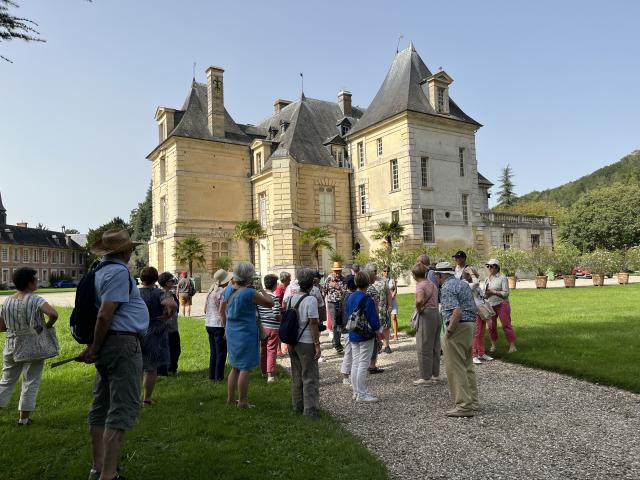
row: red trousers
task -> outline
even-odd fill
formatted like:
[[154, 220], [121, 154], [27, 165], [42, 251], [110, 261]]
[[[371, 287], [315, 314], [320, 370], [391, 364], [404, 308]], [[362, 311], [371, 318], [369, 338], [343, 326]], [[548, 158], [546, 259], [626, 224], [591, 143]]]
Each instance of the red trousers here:
[[278, 329], [272, 328], [263, 328], [267, 335], [265, 339], [261, 343], [261, 369], [263, 374], [273, 374], [275, 371], [279, 340]]

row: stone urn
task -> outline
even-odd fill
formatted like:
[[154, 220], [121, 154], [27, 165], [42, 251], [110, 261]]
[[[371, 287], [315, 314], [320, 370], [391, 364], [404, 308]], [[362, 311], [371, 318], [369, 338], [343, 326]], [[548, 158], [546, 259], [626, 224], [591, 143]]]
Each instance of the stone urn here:
[[592, 276], [593, 285], [596, 286], [603, 286], [604, 284], [605, 275], [603, 274], [597, 274], [593, 273]]
[[508, 276], [508, 285], [510, 290], [516, 289], [517, 279], [517, 277], [515, 276]]
[[617, 274], [618, 282], [620, 285], [624, 285], [628, 284], [629, 280], [629, 273], [625, 273], [621, 272]]
[[535, 284], [537, 289], [542, 289], [546, 288], [547, 284], [548, 278], [545, 274], [544, 276], [536, 276], [535, 280]]
[[563, 279], [565, 287], [567, 288], [571, 288], [575, 287], [575, 283], [576, 279], [575, 275], [563, 275]]

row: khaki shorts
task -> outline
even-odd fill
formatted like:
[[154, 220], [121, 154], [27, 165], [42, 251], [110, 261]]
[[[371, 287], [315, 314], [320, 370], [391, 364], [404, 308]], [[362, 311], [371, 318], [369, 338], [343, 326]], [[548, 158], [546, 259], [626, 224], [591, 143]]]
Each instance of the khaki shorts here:
[[106, 337], [95, 364], [97, 371], [93, 391], [94, 399], [88, 415], [88, 425], [104, 426], [111, 429], [127, 431], [134, 426], [140, 407], [140, 401], [142, 374], [142, 359], [141, 348], [138, 338], [134, 336], [120, 336], [110, 335]]
[[192, 297], [187, 294], [180, 294], [179, 296], [180, 306], [191, 306], [192, 304]]

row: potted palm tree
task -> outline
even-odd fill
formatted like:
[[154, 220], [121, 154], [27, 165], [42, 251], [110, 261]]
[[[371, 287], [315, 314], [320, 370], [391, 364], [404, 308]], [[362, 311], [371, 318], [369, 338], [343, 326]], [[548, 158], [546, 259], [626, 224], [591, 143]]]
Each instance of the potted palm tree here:
[[535, 283], [537, 289], [546, 288], [548, 277], [547, 273], [549, 269], [551, 269], [553, 265], [554, 255], [553, 251], [547, 247], [535, 247], [529, 252], [527, 252], [526, 265], [527, 263], [527, 269], [534, 271], [536, 274]]
[[496, 258], [500, 263], [501, 272], [508, 277], [508, 284], [510, 289], [515, 289], [517, 284], [517, 278], [516, 276], [517, 270], [523, 266], [525, 262], [525, 252], [517, 248], [511, 248], [505, 249], [499, 248], [493, 250], [491, 254], [492, 258]]
[[[176, 243], [173, 256], [179, 264], [187, 264], [188, 267], [189, 277], [192, 277], [194, 263], [199, 266], [204, 266], [206, 262], [205, 255], [205, 248], [203, 243], [194, 235], [190, 235], [181, 240]], [[198, 290], [200, 286], [200, 279], [194, 279]]]
[[563, 280], [566, 288], [571, 288], [575, 287], [575, 276], [573, 273], [574, 269], [580, 262], [580, 252], [573, 244], [567, 243], [560, 243], [555, 249], [552, 268], [556, 275], [562, 275]]
[[595, 286], [603, 286], [605, 274], [610, 273], [614, 268], [611, 255], [609, 251], [602, 249], [597, 249], [585, 255], [583, 263], [591, 271], [593, 284]]
[[266, 236], [266, 232], [260, 223], [257, 219], [253, 219], [241, 222], [236, 225], [233, 237], [236, 240], [243, 240], [248, 243], [250, 255], [250, 262], [255, 264], [255, 242], [260, 238]]
[[325, 227], [312, 227], [302, 232], [300, 239], [302, 244], [310, 246], [312, 253], [316, 259], [317, 269], [320, 270], [320, 262], [319, 255], [321, 250], [326, 249], [331, 251], [334, 249], [328, 239], [332, 233]]

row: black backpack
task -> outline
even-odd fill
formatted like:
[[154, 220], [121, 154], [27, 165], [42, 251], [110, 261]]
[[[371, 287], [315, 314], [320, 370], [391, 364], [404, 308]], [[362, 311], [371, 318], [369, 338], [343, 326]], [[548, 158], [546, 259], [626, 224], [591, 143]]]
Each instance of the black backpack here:
[[308, 320], [302, 331], [298, 335], [299, 321], [298, 307], [304, 298], [308, 297], [310, 294], [306, 294], [301, 297], [293, 308], [291, 306], [291, 300], [290, 298], [288, 306], [283, 315], [279, 328], [278, 334], [281, 341], [282, 342], [288, 345], [296, 345], [310, 322]]
[[[80, 281], [77, 287], [75, 299], [75, 305], [70, 317], [70, 328], [71, 334], [76, 341], [81, 344], [91, 344], [93, 341], [96, 322], [99, 309], [95, 285], [95, 273], [104, 266], [111, 264], [118, 264], [118, 262], [110, 261], [104, 261], [96, 264]], [[129, 279], [129, 292], [131, 295], [132, 284]], [[128, 271], [127, 267], [123, 265], [124, 268]]]

